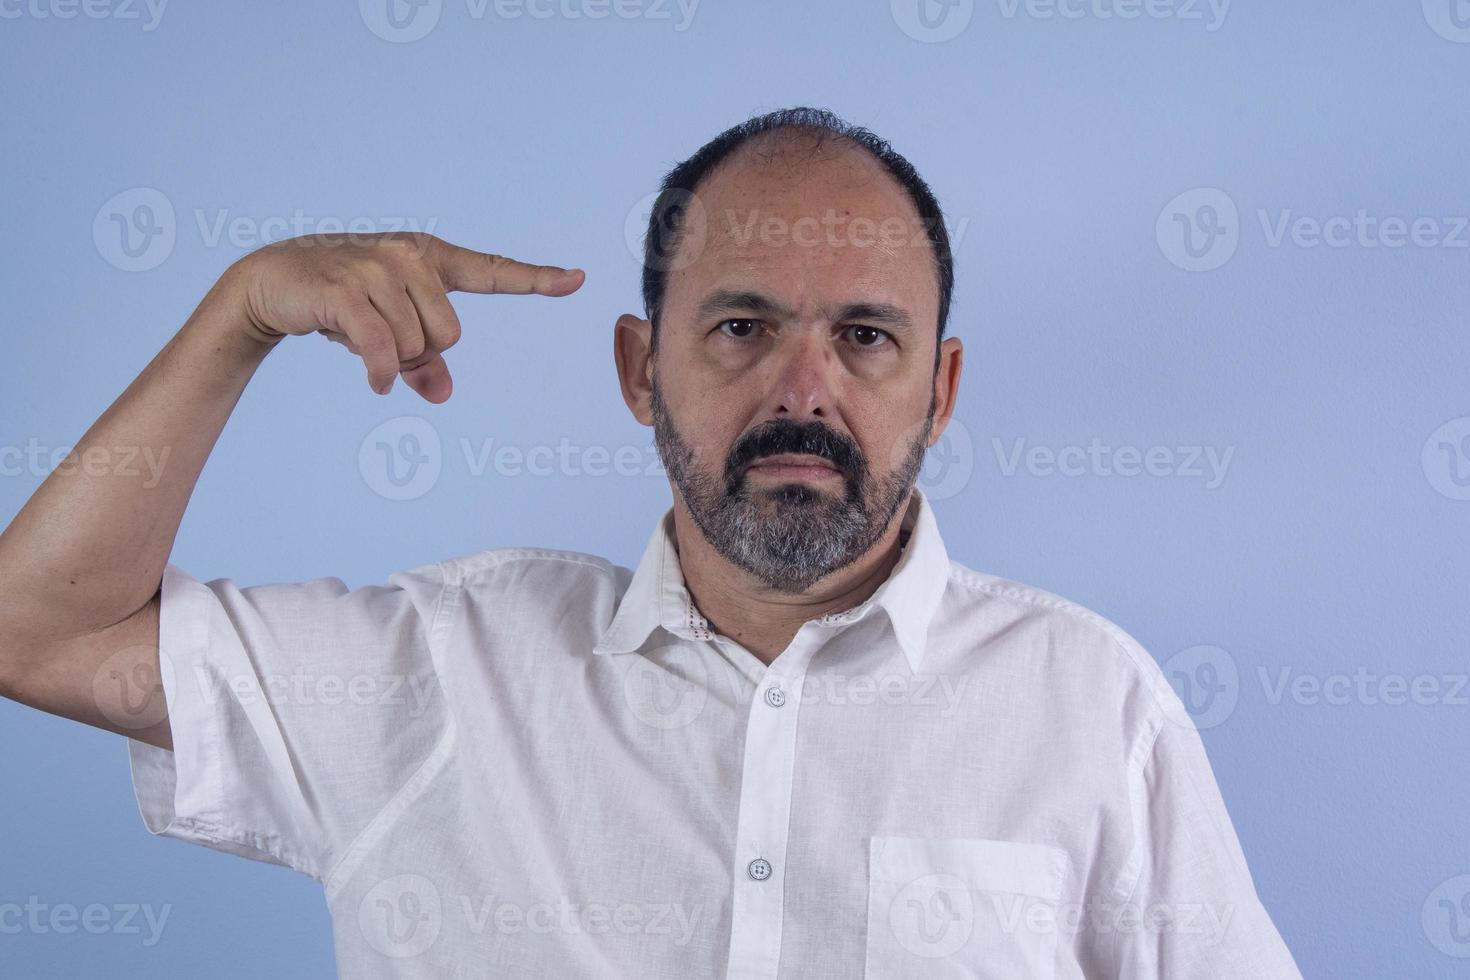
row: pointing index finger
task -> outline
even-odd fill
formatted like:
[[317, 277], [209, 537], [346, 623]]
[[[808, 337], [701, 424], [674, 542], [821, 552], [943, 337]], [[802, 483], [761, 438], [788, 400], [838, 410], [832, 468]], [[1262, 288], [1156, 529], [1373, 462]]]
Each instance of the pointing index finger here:
[[556, 266], [528, 264], [502, 255], [479, 252], [439, 240], [438, 246], [431, 252], [431, 261], [438, 272], [446, 290], [491, 294], [534, 294], [546, 296], [564, 296], [578, 289], [586, 277], [581, 269], [568, 269]]

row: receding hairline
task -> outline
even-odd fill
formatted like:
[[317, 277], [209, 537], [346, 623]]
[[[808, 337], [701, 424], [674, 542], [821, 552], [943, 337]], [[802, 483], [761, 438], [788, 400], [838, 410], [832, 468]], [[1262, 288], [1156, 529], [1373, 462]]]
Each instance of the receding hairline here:
[[788, 164], [787, 174], [798, 175], [807, 173], [814, 167], [836, 162], [861, 161], [860, 167], [886, 180], [916, 215], [919, 209], [901, 180], [891, 173], [880, 158], [868, 147], [846, 135], [806, 124], [792, 123], [755, 135], [737, 147], [702, 175], [692, 194], [708, 187], [718, 177], [742, 166], [770, 167], [783, 162]]

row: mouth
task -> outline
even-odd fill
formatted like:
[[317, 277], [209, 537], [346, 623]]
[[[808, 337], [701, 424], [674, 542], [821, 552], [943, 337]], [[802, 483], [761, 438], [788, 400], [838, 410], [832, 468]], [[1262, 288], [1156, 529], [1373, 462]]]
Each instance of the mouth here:
[[764, 477], [780, 479], [820, 480], [838, 478], [842, 477], [842, 472], [828, 460], [819, 456], [808, 454], [781, 454], [760, 459], [747, 468], [747, 472]]

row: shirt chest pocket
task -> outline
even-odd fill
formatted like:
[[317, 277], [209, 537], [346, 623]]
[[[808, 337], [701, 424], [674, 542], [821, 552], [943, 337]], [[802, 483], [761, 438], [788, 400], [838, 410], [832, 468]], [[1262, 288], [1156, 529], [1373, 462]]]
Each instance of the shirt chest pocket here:
[[883, 836], [870, 838], [865, 976], [868, 980], [961, 977], [995, 980], [1050, 980], [1054, 977], [1060, 901], [1068, 863], [1065, 852], [1050, 845], [974, 838], [926, 839]]

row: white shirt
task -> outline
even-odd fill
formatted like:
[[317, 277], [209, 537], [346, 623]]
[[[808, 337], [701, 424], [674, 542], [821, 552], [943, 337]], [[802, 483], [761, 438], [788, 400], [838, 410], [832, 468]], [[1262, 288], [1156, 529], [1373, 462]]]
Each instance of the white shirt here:
[[709, 627], [686, 591], [666, 511], [634, 572], [592, 555], [556, 550], [498, 548], [393, 573], [386, 584], [350, 590], [337, 578], [240, 588], [226, 578], [201, 583], [170, 563], [162, 581], [161, 648], [174, 752], [129, 741], [134, 788], [148, 830], [296, 870], [324, 883], [341, 977], [905, 978], [1301, 978], [1260, 901], [1195, 727], [1150, 655], [1116, 624], [1059, 596], [967, 568], [947, 556], [928, 500], [916, 489], [902, 520], [907, 544], [889, 578], [857, 608], [807, 621], [771, 665]]

